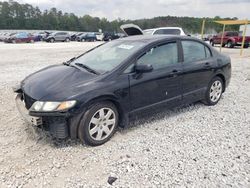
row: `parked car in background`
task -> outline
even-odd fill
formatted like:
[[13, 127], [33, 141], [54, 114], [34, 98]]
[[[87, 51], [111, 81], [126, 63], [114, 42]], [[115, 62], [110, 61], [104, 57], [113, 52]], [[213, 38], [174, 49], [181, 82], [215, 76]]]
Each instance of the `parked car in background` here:
[[124, 32], [125, 33], [129, 36], [134, 35], [176, 35], [187, 36], [183, 30], [182, 28], [178, 27], [165, 27], [155, 28], [151, 29], [143, 30], [138, 26], [134, 24], [124, 24], [126, 25], [122, 25], [121, 28]]
[[7, 32], [6, 32], [2, 33], [0, 33], [0, 41], [5, 41], [3, 40], [11, 34]]
[[74, 32], [76, 33], [72, 33], [71, 36], [71, 41], [76, 41], [76, 38], [84, 33], [82, 32]]
[[169, 35], [179, 35], [186, 36], [186, 35], [182, 28], [178, 27], [159, 27], [161, 28], [148, 29], [143, 31], [144, 34], [147, 35], [154, 35], [158, 34]]
[[96, 35], [95, 33], [83, 33], [83, 34], [77, 37], [77, 41], [79, 42], [90, 41], [96, 41], [97, 40]]
[[[223, 40], [222, 43], [222, 47], [228, 46], [226, 47], [230, 48], [234, 48], [236, 46], [240, 46], [242, 45], [243, 37], [239, 32], [235, 31], [228, 31], [224, 32], [224, 35], [222, 35], [222, 33], [217, 34], [219, 35], [215, 35], [211, 38], [210, 39], [210, 43], [213, 47], [216, 44], [221, 44], [221, 40]], [[244, 49], [249, 47], [250, 40], [250, 36], [246, 36], [245, 39]]]
[[207, 105], [216, 105], [225, 91], [229, 83], [231, 75], [231, 62], [230, 57], [221, 54], [210, 45], [200, 40], [191, 37], [158, 35], [140, 36], [128, 37], [112, 41], [99, 46], [79, 56], [74, 58], [63, 64], [50, 66], [28, 76], [21, 83], [15, 90], [17, 94], [16, 99], [17, 106], [20, 112], [28, 122], [47, 130], [56, 138], [64, 138], [71, 137], [73, 140], [78, 138], [83, 142], [90, 145], [100, 145], [108, 141], [113, 135], [119, 126], [123, 127], [127, 125], [131, 116], [142, 112], [146, 110], [149, 113], [158, 109], [165, 109], [192, 103], [198, 101], [202, 101]]
[[47, 42], [54, 42], [58, 41], [65, 42], [69, 42], [71, 37], [68, 32], [55, 32], [53, 33], [52, 33], [45, 38], [44, 40]]
[[4, 39], [4, 42], [7, 43], [32, 43], [34, 42], [34, 38], [30, 33], [24, 32], [19, 32], [21, 33], [12, 34], [8, 37]]
[[96, 40], [101, 41], [103, 41], [104, 35], [105, 34], [98, 32], [93, 33], [96, 35]]
[[32, 34], [34, 37], [34, 41], [43, 41], [49, 34], [49, 32], [45, 31], [39, 31], [41, 32], [36, 32]]
[[109, 41], [114, 40], [120, 38], [120, 35], [118, 33], [110, 32], [105, 32], [104, 35], [103, 40], [105, 41]]

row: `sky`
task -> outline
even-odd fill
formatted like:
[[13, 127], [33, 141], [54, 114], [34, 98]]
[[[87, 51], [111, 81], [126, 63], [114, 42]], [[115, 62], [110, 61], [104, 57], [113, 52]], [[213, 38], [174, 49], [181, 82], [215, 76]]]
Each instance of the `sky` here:
[[42, 10], [49, 9], [55, 7], [59, 10], [66, 12], [73, 13], [79, 16], [84, 16], [82, 15], [88, 14], [92, 16], [103, 17], [107, 18], [109, 20], [113, 20], [118, 18], [125, 19], [133, 19], [150, 18], [158, 16], [165, 16], [169, 15], [174, 16], [206, 17], [212, 17], [216, 16], [225, 17], [237, 17], [241, 19], [250, 19], [250, 0], [17, 0], [17, 2], [22, 3], [28, 3], [37, 6]]

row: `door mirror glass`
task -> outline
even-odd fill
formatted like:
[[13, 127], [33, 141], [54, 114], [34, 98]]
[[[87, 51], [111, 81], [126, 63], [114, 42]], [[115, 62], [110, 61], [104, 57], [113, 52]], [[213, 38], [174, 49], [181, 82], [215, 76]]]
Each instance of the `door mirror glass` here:
[[153, 66], [149, 64], [138, 64], [136, 65], [135, 66], [135, 71], [138, 73], [142, 73], [151, 72], [153, 70]]

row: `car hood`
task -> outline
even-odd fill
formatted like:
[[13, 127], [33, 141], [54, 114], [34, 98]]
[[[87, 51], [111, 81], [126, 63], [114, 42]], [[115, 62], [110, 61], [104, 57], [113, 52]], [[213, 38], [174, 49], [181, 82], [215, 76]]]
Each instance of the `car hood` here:
[[24, 79], [21, 83], [21, 88], [25, 94], [36, 100], [47, 101], [62, 101], [66, 100], [71, 99], [90, 88], [88, 83], [92, 82], [99, 78], [100, 76], [87, 72], [83, 68], [83, 71], [75, 67], [63, 65], [53, 65], [55, 66], [50, 66], [32, 74]]

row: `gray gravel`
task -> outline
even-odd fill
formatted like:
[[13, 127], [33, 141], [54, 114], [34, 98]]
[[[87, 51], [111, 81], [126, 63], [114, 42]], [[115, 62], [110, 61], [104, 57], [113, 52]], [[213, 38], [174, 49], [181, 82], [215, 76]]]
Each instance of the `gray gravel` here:
[[[223, 49], [227, 54], [231, 54], [233, 69], [231, 84], [219, 103], [212, 108], [199, 103], [182, 108], [164, 112], [148, 118], [133, 122], [130, 128], [118, 131], [110, 141], [104, 145], [97, 147], [90, 147], [83, 145], [79, 142], [70, 140], [58, 142], [42, 131], [34, 129], [23, 121], [17, 111], [14, 101], [14, 95], [11, 88], [29, 74], [48, 65], [60, 63], [96, 45], [98, 43], [58, 43], [50, 44], [46, 43], [24, 44], [0, 44], [0, 179], [0, 187], [112, 187], [250, 187], [250, 78], [250, 50], [244, 52], [249, 55], [240, 59], [238, 49]], [[107, 182], [112, 177], [117, 179], [111, 185]]]

